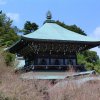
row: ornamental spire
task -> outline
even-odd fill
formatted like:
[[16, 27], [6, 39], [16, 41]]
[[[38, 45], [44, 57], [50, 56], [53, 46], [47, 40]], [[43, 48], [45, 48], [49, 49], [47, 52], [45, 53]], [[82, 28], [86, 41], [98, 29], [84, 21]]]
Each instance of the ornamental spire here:
[[46, 15], [46, 18], [50, 20], [52, 17], [52, 15], [50, 11], [48, 11]]

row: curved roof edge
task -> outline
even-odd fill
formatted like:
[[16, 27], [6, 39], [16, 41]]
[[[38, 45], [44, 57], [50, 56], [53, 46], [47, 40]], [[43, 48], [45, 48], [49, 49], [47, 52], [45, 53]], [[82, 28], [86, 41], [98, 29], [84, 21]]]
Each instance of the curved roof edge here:
[[45, 23], [42, 27], [35, 31], [29, 34], [21, 36], [23, 37], [38, 40], [46, 40], [51, 41], [49, 40], [54, 41], [75, 41], [90, 42], [99, 42], [100, 40], [94, 39], [88, 36], [85, 36], [80, 34], [66, 29], [62, 27], [55, 23]]

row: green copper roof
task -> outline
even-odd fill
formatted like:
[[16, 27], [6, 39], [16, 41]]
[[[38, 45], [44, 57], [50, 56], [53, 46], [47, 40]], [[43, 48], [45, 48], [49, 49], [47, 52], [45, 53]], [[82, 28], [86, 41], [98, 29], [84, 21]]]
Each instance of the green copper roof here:
[[23, 35], [23, 37], [35, 39], [39, 39], [46, 40], [44, 39], [49, 40], [59, 40], [62, 41], [60, 40], [71, 41], [80, 41], [95, 42], [100, 41], [100, 40], [98, 40], [91, 38], [87, 36], [81, 35], [77, 33], [70, 31], [60, 26], [55, 23], [45, 23], [42, 27], [34, 32], [27, 35]]

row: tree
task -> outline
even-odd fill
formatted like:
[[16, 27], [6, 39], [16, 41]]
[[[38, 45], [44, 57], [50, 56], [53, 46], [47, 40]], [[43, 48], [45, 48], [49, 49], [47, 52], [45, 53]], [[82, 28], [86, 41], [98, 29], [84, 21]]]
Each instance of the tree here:
[[90, 51], [88, 50], [81, 53], [85, 56], [85, 60], [90, 63], [93, 63], [94, 65], [98, 62], [99, 58], [99, 57], [95, 51]]
[[16, 32], [14, 27], [16, 26], [12, 26], [12, 22], [13, 22], [10, 18], [6, 16], [7, 15], [1, 12], [0, 13], [0, 46], [6, 46], [6, 47], [11, 45], [18, 40], [19, 36], [18, 38], [17, 31]]
[[[91, 70], [94, 69], [98, 72], [100, 73], [100, 66], [99, 68], [100, 64], [100, 60], [99, 57], [95, 51], [86, 50], [86, 51], [78, 53], [77, 56], [79, 65], [80, 64], [84, 64], [85, 65], [87, 70]], [[86, 33], [80, 28], [75, 25], [67, 25], [63, 22], [57, 21], [54, 23], [56, 23], [61, 26], [71, 31], [78, 33], [82, 35], [85, 35], [86, 37]]]
[[82, 35], [86, 35], [86, 34], [82, 29], [75, 25], [67, 25], [63, 22], [57, 21], [55, 23], [71, 31], [78, 33]]
[[24, 25], [24, 30], [23, 28], [24, 35], [28, 34], [32, 32], [33, 32], [38, 29], [38, 25], [35, 23], [31, 23], [30, 21], [26, 21], [26, 23]]

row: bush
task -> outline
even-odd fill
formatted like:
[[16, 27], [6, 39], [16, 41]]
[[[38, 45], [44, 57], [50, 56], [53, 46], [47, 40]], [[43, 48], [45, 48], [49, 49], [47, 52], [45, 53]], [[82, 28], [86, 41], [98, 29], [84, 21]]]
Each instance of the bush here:
[[5, 52], [3, 53], [5, 62], [7, 66], [13, 66], [13, 62], [15, 61], [15, 55], [8, 52]]
[[86, 62], [86, 64], [85, 65], [87, 70], [94, 70], [94, 65], [92, 63]]
[[[95, 52], [90, 52], [89, 50], [88, 52], [84, 52], [84, 53], [87, 53], [83, 55], [83, 54], [81, 54], [80, 53], [77, 55], [77, 58], [78, 58], [78, 64], [80, 64], [80, 65], [85, 65], [85, 68], [86, 70], [95, 70], [97, 73], [100, 73], [100, 59], [98, 58], [98, 56], [95, 57], [95, 56], [93, 56], [93, 55], [96, 55], [96, 53]], [[86, 55], [88, 55], [88, 57], [86, 57]], [[88, 53], [91, 53], [91, 54], [88, 54]], [[91, 57], [92, 55], [93, 57]], [[94, 58], [96, 58], [96, 60]], [[93, 54], [92, 53], [93, 53]], [[85, 55], [85, 56], [84, 56]], [[90, 56], [90, 57], [89, 57]], [[91, 60], [90, 59], [91, 59]]]
[[96, 65], [95, 67], [94, 65], [94, 70], [98, 73], [100, 74], [100, 65]]

